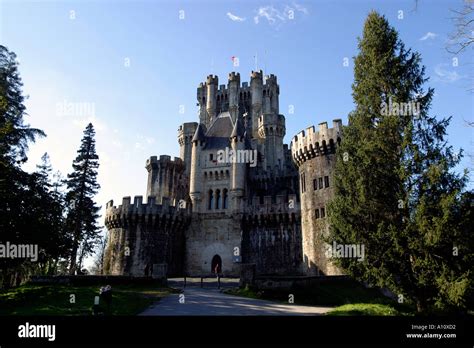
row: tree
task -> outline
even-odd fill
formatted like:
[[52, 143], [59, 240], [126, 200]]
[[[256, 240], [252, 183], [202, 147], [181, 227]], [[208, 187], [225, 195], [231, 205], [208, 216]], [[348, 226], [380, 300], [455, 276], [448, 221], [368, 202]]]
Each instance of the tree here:
[[462, 9], [451, 10], [455, 15], [452, 19], [455, 27], [454, 31], [450, 34], [448, 44], [446, 48], [450, 53], [457, 54], [463, 51], [474, 44], [474, 3], [470, 0], [465, 0]]
[[364, 26], [363, 35], [359, 40], [359, 52], [355, 59], [353, 91], [355, 109], [349, 116], [349, 125], [345, 127], [341, 145], [338, 149], [334, 179], [335, 183], [335, 198], [329, 205], [330, 232], [327, 241], [342, 244], [363, 244], [367, 254], [363, 262], [352, 259], [336, 259], [336, 264], [355, 278], [373, 285], [389, 288], [401, 298], [415, 303], [418, 310], [465, 308], [473, 286], [470, 268], [473, 260], [472, 236], [466, 228], [472, 221], [472, 213], [467, 214], [472, 204], [472, 194], [464, 191], [467, 178], [466, 172], [463, 176], [452, 173], [452, 169], [459, 161], [462, 155], [456, 156], [444, 140], [449, 119], [438, 120], [428, 114], [434, 89], [423, 90], [423, 84], [427, 81], [419, 54], [406, 49], [394, 28], [390, 26], [386, 19], [375, 12], [370, 12]]
[[67, 256], [67, 240], [64, 231], [64, 195], [60, 188], [60, 183], [54, 180], [52, 173], [52, 167], [49, 160], [49, 156], [46, 152], [41, 159], [41, 164], [37, 165], [37, 172], [33, 173], [31, 186], [36, 187], [34, 191], [35, 193], [37, 210], [34, 218], [36, 221], [35, 233], [40, 237], [40, 241], [43, 253], [40, 263], [39, 271], [43, 274], [55, 274], [57, 270], [57, 265], [61, 258]]
[[[34, 141], [37, 137], [46, 135], [40, 130], [29, 127], [24, 120], [26, 116], [25, 97], [22, 92], [22, 83], [19, 73], [15, 54], [0, 44], [0, 228], [2, 241], [9, 241], [13, 243], [31, 243], [37, 241], [31, 226], [26, 223], [32, 219], [36, 211], [30, 198], [35, 189], [32, 185], [32, 176], [22, 170], [21, 165], [27, 161], [26, 153], [29, 143]], [[15, 285], [23, 280], [30, 270], [30, 263], [20, 259], [0, 259], [0, 287]]]
[[[98, 212], [100, 208], [96, 205], [93, 199], [100, 186], [97, 182], [97, 170], [99, 166], [98, 157], [95, 150], [95, 132], [92, 124], [90, 122], [84, 131], [84, 135], [76, 158], [73, 162], [73, 172], [68, 175], [66, 200], [68, 207], [68, 211], [66, 224], [66, 228], [71, 240], [70, 259], [70, 274], [76, 274], [78, 262], [80, 267], [84, 257], [92, 252], [97, 241], [100, 229], [97, 224]], [[78, 256], [79, 249], [81, 251]]]
[[91, 273], [94, 274], [99, 275], [103, 274], [104, 266], [104, 262], [105, 250], [107, 245], [108, 237], [106, 233], [103, 237], [101, 237], [98, 243], [96, 248], [96, 252], [94, 260], [94, 264], [91, 270]]

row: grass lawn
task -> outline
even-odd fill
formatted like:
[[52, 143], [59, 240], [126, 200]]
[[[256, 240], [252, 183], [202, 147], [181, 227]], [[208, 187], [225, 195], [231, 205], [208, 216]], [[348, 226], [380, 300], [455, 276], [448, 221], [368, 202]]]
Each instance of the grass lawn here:
[[389, 316], [404, 315], [404, 313], [398, 311], [392, 306], [387, 304], [369, 303], [356, 303], [354, 304], [348, 304], [337, 307], [329, 312], [328, 311], [327, 315], [332, 316], [356, 316], [360, 315], [377, 316]]
[[[20, 287], [8, 290], [0, 291], [0, 315], [92, 315], [92, 311], [94, 302], [94, 297], [99, 295], [99, 285], [87, 286], [49, 285], [25, 285]], [[153, 286], [116, 285], [112, 287], [113, 298], [110, 313], [112, 315], [136, 315], [145, 309], [154, 302], [174, 291], [173, 289]], [[75, 295], [75, 303], [70, 303], [71, 295]]]
[[331, 306], [336, 306], [328, 315], [408, 315], [412, 313], [413, 309], [407, 306], [401, 306], [395, 301], [382, 295], [377, 289], [370, 288], [366, 288], [357, 282], [348, 279], [335, 282], [330, 282], [314, 286], [310, 289], [298, 289], [282, 291], [283, 290], [265, 290], [257, 291], [248, 288], [240, 289], [230, 289], [224, 292], [234, 295], [267, 300], [277, 301], [283, 303], [288, 303], [288, 297], [290, 293], [294, 295], [294, 303], [298, 305]]

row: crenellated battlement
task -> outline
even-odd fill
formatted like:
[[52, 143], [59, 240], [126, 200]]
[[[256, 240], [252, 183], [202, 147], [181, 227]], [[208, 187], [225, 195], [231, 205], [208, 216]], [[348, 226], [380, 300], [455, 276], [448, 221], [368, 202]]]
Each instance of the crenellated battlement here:
[[273, 74], [272, 74], [265, 76], [265, 85], [277, 85], [277, 76]]
[[218, 85], [218, 76], [216, 75], [208, 75], [206, 80], [206, 84], [208, 85], [215, 84], [213, 85]]
[[293, 194], [288, 195], [267, 196], [263, 196], [263, 204], [260, 197], [254, 197], [247, 207], [243, 218], [244, 224], [257, 225], [282, 225], [299, 222], [300, 218], [300, 204], [297, 200], [297, 196]]
[[287, 195], [278, 195], [274, 196], [266, 195], [262, 198], [255, 195], [246, 207], [246, 214], [262, 214], [285, 213], [295, 213], [300, 210], [300, 204], [298, 200], [296, 194], [291, 194]]
[[184, 163], [182, 159], [178, 157], [174, 157], [173, 161], [172, 159], [171, 161], [171, 156], [167, 155], [159, 155], [159, 160], [157, 156], [151, 156], [146, 162], [146, 166], [147, 170], [166, 167], [174, 168], [178, 168], [178, 169], [182, 167], [184, 168]]
[[192, 139], [196, 130], [198, 123], [196, 122], [189, 122], [187, 123], [183, 123], [178, 129], [178, 142], [181, 146], [189, 144], [191, 144]]
[[160, 205], [155, 203], [155, 196], [149, 196], [147, 201], [144, 205], [142, 196], [135, 196], [132, 204], [131, 197], [127, 196], [122, 198], [122, 204], [117, 207], [113, 205], [113, 199], [106, 204], [105, 224], [108, 229], [126, 227], [131, 224], [146, 223], [165, 223], [170, 224], [179, 223], [183, 223], [190, 219], [190, 215], [189, 210], [184, 207], [180, 209], [179, 204], [177, 206], [171, 205], [169, 198], [163, 197]]
[[327, 122], [320, 123], [317, 132], [314, 126], [308, 127], [307, 129], [300, 132], [294, 136], [291, 142], [291, 152], [293, 160], [298, 166], [305, 161], [313, 157], [327, 155], [335, 152], [335, 148], [342, 138], [342, 121], [336, 118], [333, 122], [333, 128], [328, 128]]
[[285, 121], [285, 117], [279, 113], [279, 115], [270, 113], [271, 114], [264, 114], [259, 116], [258, 121], [258, 132], [260, 136], [264, 138], [272, 135], [284, 137], [286, 133]]
[[263, 80], [263, 71], [261, 70], [257, 71], [253, 71], [252, 69], [251, 73], [251, 77], [252, 81], [254, 79], [259, 80]]
[[230, 73], [229, 73], [228, 77], [228, 81], [231, 82], [238, 82], [236, 83], [240, 84], [240, 73], [232, 72]]

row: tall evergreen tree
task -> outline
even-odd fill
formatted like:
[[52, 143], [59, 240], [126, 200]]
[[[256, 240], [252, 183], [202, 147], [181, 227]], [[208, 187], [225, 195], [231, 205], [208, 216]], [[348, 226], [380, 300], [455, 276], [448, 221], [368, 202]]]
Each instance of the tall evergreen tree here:
[[42, 257], [39, 261], [39, 267], [38, 271], [42, 274], [55, 274], [57, 269], [57, 265], [60, 259], [67, 256], [67, 241], [64, 232], [64, 198], [62, 193], [57, 190], [57, 183], [53, 181], [52, 174], [52, 167], [49, 159], [49, 155], [46, 152], [41, 159], [41, 164], [37, 165], [37, 171], [31, 175], [32, 180], [31, 187], [35, 187], [33, 197], [35, 200], [36, 211], [34, 217], [35, 232], [38, 236], [38, 242], [42, 249]]
[[[90, 122], [85, 130], [81, 145], [76, 158], [73, 162], [73, 172], [68, 175], [66, 201], [68, 206], [67, 223], [67, 230], [70, 235], [71, 242], [70, 251], [70, 274], [75, 274], [77, 270], [78, 256], [81, 263], [84, 256], [89, 255], [94, 248], [99, 236], [100, 229], [97, 223], [99, 208], [95, 203], [93, 199], [95, 195], [100, 187], [97, 181], [97, 172], [99, 165], [98, 157], [95, 150], [95, 132], [92, 124]], [[81, 255], [77, 254], [80, 249], [82, 250]]]
[[[22, 91], [22, 85], [15, 54], [0, 44], [0, 232], [0, 238], [2, 242], [9, 241], [13, 243], [33, 243], [37, 241], [32, 228], [27, 222], [32, 220], [36, 211], [30, 198], [34, 190], [32, 184], [32, 177], [21, 169], [21, 165], [27, 161], [26, 153], [29, 142], [33, 142], [38, 136], [46, 135], [40, 130], [29, 127], [25, 122], [26, 108], [24, 104], [25, 98]], [[1, 259], [0, 264], [0, 287], [14, 285], [23, 280], [30, 270], [30, 265], [22, 259]]]
[[472, 272], [469, 268], [473, 261], [473, 238], [467, 227], [472, 223], [472, 194], [464, 191], [468, 174], [460, 176], [453, 173], [452, 168], [461, 160], [444, 141], [449, 119], [438, 120], [428, 114], [434, 90], [423, 91], [423, 84], [427, 81], [419, 54], [406, 49], [394, 28], [390, 26], [386, 19], [375, 12], [371, 12], [364, 25], [363, 36], [359, 41], [359, 53], [355, 58], [353, 96], [356, 108], [349, 116], [349, 124], [345, 128], [341, 145], [338, 149], [335, 173], [335, 198], [329, 207], [330, 234], [326, 241], [344, 244], [364, 244], [367, 256], [363, 262], [352, 259], [339, 259], [335, 262], [353, 277], [371, 284], [391, 289], [402, 299], [415, 302], [419, 311], [435, 308], [465, 308], [467, 299], [472, 292]]

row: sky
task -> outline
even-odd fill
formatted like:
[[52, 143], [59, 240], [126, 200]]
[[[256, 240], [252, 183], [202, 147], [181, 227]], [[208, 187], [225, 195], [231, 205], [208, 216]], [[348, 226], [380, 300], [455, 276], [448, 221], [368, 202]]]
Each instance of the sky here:
[[[66, 174], [70, 172], [86, 123], [92, 122], [96, 130], [96, 147], [100, 160], [98, 181], [102, 185], [96, 201], [103, 207], [111, 198], [117, 206], [124, 196], [145, 195], [147, 173], [144, 167], [148, 156], [165, 154], [178, 157], [177, 129], [181, 123], [198, 121], [195, 88], [210, 74], [219, 75], [219, 84], [226, 84], [228, 73], [232, 71], [240, 72], [242, 82], [248, 81], [252, 70], [263, 69], [264, 74], [277, 74], [280, 90], [280, 112], [286, 116], [286, 144], [299, 130], [340, 117], [346, 125], [348, 113], [354, 108], [351, 93], [353, 78], [353, 58], [357, 53], [357, 37], [361, 36], [365, 18], [371, 9], [384, 15], [396, 29], [405, 45], [421, 54], [429, 81], [426, 86], [436, 89], [431, 112], [439, 117], [453, 116], [448, 131], [448, 144], [472, 153], [473, 129], [466, 126], [466, 121], [473, 121], [474, 100], [468, 89], [472, 88], [473, 58], [472, 50], [455, 56], [445, 49], [449, 34], [454, 30], [451, 9], [460, 9], [463, 0], [419, 0], [395, 1], [239, 1], [42, 1], [0, 0], [0, 43], [17, 54], [27, 102], [27, 123], [46, 132], [47, 136], [31, 145], [26, 170], [34, 170], [44, 152], [48, 152], [54, 169]], [[472, 160], [465, 156], [457, 170], [472, 166]]]

